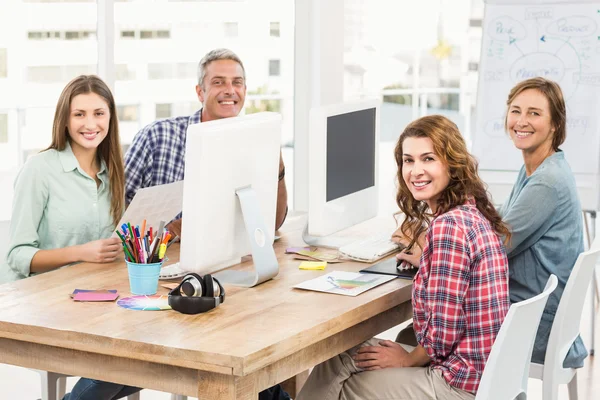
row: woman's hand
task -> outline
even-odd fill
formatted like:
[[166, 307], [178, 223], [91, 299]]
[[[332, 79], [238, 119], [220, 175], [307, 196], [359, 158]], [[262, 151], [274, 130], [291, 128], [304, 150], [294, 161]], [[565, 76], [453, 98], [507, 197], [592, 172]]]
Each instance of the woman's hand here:
[[380, 346], [366, 346], [359, 348], [353, 358], [357, 367], [367, 371], [388, 368], [396, 368], [408, 366], [406, 363], [407, 359], [409, 353], [399, 344], [393, 341], [383, 340], [379, 342]]
[[109, 238], [89, 242], [80, 246], [79, 250], [80, 256], [80, 260], [85, 262], [102, 263], [109, 263], [115, 261], [118, 256], [122, 253], [122, 246], [119, 238]]
[[416, 267], [419, 267], [420, 263], [420, 260], [422, 252], [421, 248], [415, 245], [411, 251], [408, 251], [406, 248], [396, 255], [396, 259], [407, 262]]

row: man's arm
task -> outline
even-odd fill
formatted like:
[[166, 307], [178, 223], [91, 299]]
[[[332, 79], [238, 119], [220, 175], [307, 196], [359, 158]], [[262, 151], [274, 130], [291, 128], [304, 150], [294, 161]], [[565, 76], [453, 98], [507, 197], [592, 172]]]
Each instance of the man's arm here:
[[287, 190], [285, 182], [285, 167], [283, 161], [282, 156], [280, 151], [278, 191], [277, 195], [276, 218], [275, 229], [279, 229], [283, 224], [287, 215], [288, 208], [287, 203]]

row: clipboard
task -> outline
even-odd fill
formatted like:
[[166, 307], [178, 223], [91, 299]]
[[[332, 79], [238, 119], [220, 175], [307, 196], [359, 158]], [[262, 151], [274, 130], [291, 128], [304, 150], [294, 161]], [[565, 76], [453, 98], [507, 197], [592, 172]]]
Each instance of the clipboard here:
[[369, 273], [387, 275], [391, 275], [396, 276], [403, 279], [408, 279], [412, 280], [416, 274], [419, 268], [414, 268], [406, 270], [399, 270], [397, 267], [397, 260], [394, 256], [385, 260], [375, 264], [370, 267], [361, 270], [360, 273]]

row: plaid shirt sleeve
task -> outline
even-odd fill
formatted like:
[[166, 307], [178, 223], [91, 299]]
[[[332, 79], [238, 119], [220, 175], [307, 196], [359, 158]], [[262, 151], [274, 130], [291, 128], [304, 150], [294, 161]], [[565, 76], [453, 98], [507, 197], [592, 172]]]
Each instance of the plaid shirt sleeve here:
[[465, 332], [466, 318], [463, 308], [464, 302], [469, 286], [469, 278], [470, 254], [465, 234], [453, 220], [442, 218], [434, 223], [428, 233], [424, 249], [423, 256], [427, 263], [428, 276], [424, 293], [423, 311], [425, 319], [418, 334], [421, 336], [419, 341], [423, 346], [434, 363], [439, 363], [446, 359]]
[[154, 125], [149, 125], [136, 134], [132, 143], [125, 156], [125, 175], [126, 179], [125, 190], [125, 196], [126, 204], [130, 204], [138, 189], [151, 186], [152, 184], [152, 172], [153, 156], [151, 142], [155, 127]]

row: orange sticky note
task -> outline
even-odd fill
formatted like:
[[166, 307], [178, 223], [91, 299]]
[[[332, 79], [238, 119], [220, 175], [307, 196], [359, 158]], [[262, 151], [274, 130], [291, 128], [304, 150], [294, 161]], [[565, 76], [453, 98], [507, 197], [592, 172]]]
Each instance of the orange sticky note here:
[[327, 266], [327, 262], [317, 261], [319, 262], [311, 261], [304, 261], [299, 265], [299, 269], [304, 270], [324, 270]]

